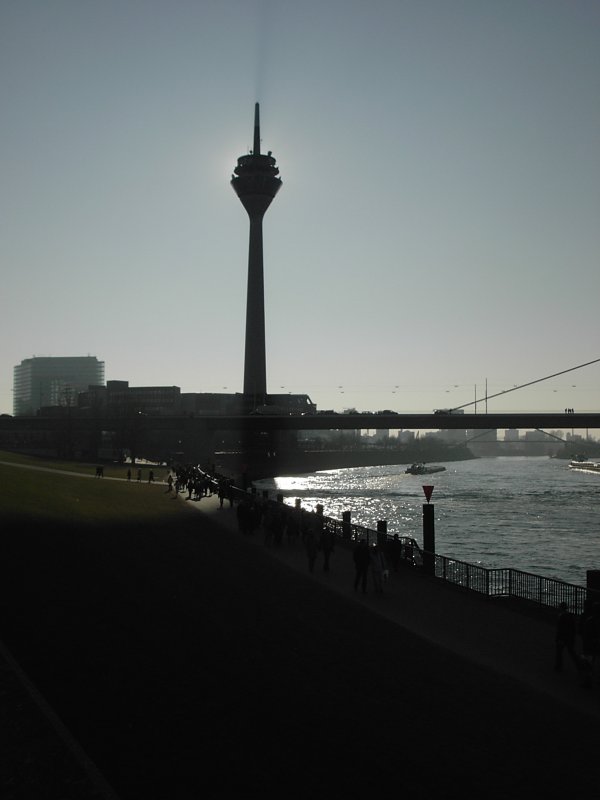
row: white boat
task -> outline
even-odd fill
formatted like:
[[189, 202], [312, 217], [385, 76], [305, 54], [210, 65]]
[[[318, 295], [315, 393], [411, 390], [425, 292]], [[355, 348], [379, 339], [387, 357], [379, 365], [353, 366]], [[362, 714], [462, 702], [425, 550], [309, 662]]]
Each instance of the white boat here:
[[600, 473], [600, 462], [593, 462], [585, 460], [572, 460], [569, 464], [569, 468], [574, 470]]

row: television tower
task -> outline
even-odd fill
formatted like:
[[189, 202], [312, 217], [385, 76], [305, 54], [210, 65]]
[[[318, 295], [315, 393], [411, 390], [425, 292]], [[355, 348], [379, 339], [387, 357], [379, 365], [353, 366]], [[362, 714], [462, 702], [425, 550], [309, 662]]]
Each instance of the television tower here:
[[247, 212], [250, 220], [247, 296], [243, 394], [252, 399], [253, 408], [265, 403], [267, 394], [266, 375], [266, 356], [262, 220], [267, 209], [281, 186], [278, 168], [270, 150], [266, 156], [260, 153], [259, 103], [255, 103], [255, 109], [253, 150], [249, 154], [238, 158], [231, 184]]

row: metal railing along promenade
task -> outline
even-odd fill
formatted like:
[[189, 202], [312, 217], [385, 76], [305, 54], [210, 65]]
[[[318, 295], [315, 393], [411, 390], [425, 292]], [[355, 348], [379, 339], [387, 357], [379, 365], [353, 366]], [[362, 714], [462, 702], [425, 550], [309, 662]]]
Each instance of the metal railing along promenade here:
[[[511, 568], [489, 568], [436, 553], [429, 553], [421, 548], [414, 538], [399, 536], [401, 557], [404, 562], [421, 569], [442, 581], [491, 598], [502, 597], [523, 600], [551, 608], [556, 608], [564, 601], [572, 612], [580, 615], [593, 592], [585, 587]], [[338, 536], [353, 542], [364, 539], [368, 542], [388, 545], [392, 537], [388, 534], [330, 518], [325, 518], [326, 527]]]
[[489, 568], [432, 553], [434, 564], [434, 575], [443, 580], [489, 597], [503, 597], [523, 600], [550, 608], [557, 608], [561, 602], [565, 602], [570, 610], [577, 615], [581, 614], [594, 593], [588, 588], [559, 580], [511, 568]]

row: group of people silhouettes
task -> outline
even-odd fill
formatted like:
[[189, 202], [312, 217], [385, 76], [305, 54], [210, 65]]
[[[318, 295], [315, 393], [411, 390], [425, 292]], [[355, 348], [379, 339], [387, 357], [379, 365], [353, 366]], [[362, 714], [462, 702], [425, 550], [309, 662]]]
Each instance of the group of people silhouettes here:
[[[187, 491], [187, 500], [199, 500], [203, 497], [210, 496], [217, 491], [218, 483], [216, 478], [202, 470], [199, 466], [190, 464], [178, 464], [173, 467], [167, 480], [168, 486], [167, 492], [175, 491], [175, 497], [181, 492]], [[172, 473], [176, 474], [173, 480]]]
[[[143, 474], [142, 469], [138, 467], [136, 473], [136, 480], [138, 483], [142, 482]], [[149, 469], [148, 478], [148, 483], [154, 483], [154, 471]], [[131, 481], [132, 477], [132, 471], [129, 467], [126, 474], [127, 481]]]
[[[332, 528], [331, 521], [320, 512], [303, 509], [298, 504], [294, 507], [246, 492], [240, 498], [237, 508], [238, 528], [243, 535], [252, 535], [262, 528], [265, 544], [269, 546], [280, 546], [286, 536], [289, 544], [299, 540], [304, 548], [309, 572], [313, 573], [321, 556], [322, 571], [329, 572], [336, 547], [337, 532]], [[396, 572], [402, 558], [412, 564], [412, 547], [395, 534], [385, 547], [375, 544], [369, 544], [365, 538], [358, 541], [353, 549], [355, 572], [354, 588], [367, 592], [369, 578], [375, 593], [382, 593], [391, 568]]]
[[309, 572], [313, 572], [319, 552], [323, 553], [323, 569], [326, 573], [330, 568], [330, 560], [335, 548], [335, 533], [330, 530], [322, 514], [308, 511], [297, 506], [293, 508], [279, 501], [273, 502], [264, 497], [247, 494], [241, 498], [237, 508], [237, 516], [239, 531], [245, 535], [252, 535], [261, 527], [264, 534], [264, 543], [268, 546], [280, 546], [286, 536], [288, 543], [294, 543], [300, 540], [305, 549], [308, 561]]

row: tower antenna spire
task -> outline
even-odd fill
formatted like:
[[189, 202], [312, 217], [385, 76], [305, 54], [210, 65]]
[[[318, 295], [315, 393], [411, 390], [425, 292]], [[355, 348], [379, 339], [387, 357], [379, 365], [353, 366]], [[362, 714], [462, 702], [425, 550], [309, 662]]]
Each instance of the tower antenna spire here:
[[255, 104], [254, 135], [254, 140], [253, 155], [260, 155], [260, 131], [259, 108], [259, 104], [257, 101]]

